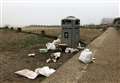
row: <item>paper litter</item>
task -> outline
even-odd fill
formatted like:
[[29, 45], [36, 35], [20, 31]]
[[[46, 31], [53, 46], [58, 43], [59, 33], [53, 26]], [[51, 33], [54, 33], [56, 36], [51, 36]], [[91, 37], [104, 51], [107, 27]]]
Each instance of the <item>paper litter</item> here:
[[26, 77], [30, 79], [35, 79], [38, 75], [38, 74], [28, 69], [25, 69], [17, 71], [15, 73], [22, 76]]
[[79, 51], [78, 49], [70, 48], [66, 48], [65, 51], [65, 53], [71, 53]]
[[32, 54], [28, 54], [28, 56], [35, 56], [35, 53], [30, 53]]

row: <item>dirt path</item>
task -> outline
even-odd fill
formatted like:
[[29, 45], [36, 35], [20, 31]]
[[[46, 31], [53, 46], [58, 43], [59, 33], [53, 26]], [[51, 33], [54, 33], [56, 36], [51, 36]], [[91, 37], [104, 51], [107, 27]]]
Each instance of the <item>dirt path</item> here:
[[57, 70], [57, 72], [42, 82], [43, 83], [119, 83], [120, 81], [120, 49], [120, 32], [116, 31], [114, 28], [110, 28], [99, 37], [91, 43], [89, 47], [91, 48], [94, 53], [94, 54], [96, 58], [96, 62], [88, 65], [83, 64], [78, 61], [79, 54], [76, 55], [67, 62], [61, 67]]
[[106, 32], [93, 42], [92, 42], [90, 46], [95, 53], [96, 61], [94, 64], [90, 64], [87, 69], [87, 74], [86, 72], [80, 80], [79, 78], [79, 82], [95, 83], [120, 83], [120, 32], [119, 32], [112, 28], [109, 28]]

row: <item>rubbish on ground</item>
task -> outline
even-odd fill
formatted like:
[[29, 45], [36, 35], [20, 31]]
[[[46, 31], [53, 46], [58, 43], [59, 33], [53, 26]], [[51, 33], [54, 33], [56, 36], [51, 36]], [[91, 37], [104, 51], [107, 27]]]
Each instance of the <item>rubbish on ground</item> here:
[[51, 61], [56, 62], [59, 57], [61, 56], [61, 52], [55, 52], [57, 53], [53, 53], [49, 56], [51, 57], [45, 61], [48, 63]]
[[57, 45], [61, 43], [61, 40], [59, 38], [55, 40], [52, 42], [54, 45]]
[[57, 46], [63, 50], [61, 51], [65, 51], [65, 49], [69, 46], [66, 44], [60, 44]]
[[66, 48], [65, 51], [65, 53], [70, 53], [70, 48]]
[[48, 49], [39, 49], [40, 53], [47, 53], [48, 51]]
[[95, 60], [97, 59], [93, 57], [92, 59]]
[[46, 60], [46, 63], [48, 63], [52, 60], [50, 58]]
[[77, 48], [80, 49], [84, 49], [84, 47], [82, 47], [80, 43], [79, 43]]
[[26, 77], [30, 79], [35, 79], [38, 75], [38, 74], [28, 69], [22, 69], [24, 70], [16, 71], [15, 73], [22, 76]]
[[79, 51], [78, 49], [70, 48], [66, 48], [65, 51], [65, 53], [71, 53]]
[[30, 53], [32, 54], [28, 54], [28, 56], [35, 56], [35, 53]]
[[55, 47], [54, 43], [47, 43], [46, 46], [48, 50], [56, 50], [56, 45]]
[[83, 62], [83, 63], [87, 63], [86, 64], [91, 62], [93, 59], [93, 53], [88, 49], [84, 49], [81, 53], [79, 57], [79, 60]]
[[47, 43], [46, 46], [48, 50], [56, 50], [56, 46], [60, 44], [61, 42], [61, 40], [59, 38], [55, 40], [51, 43]]
[[47, 67], [49, 66], [43, 66], [45, 67], [35, 69], [35, 72], [38, 74], [40, 74], [44, 76], [48, 77], [56, 71], [57, 70]]
[[61, 52], [57, 52], [52, 54], [54, 55], [52, 56], [55, 56], [56, 59], [61, 56]]

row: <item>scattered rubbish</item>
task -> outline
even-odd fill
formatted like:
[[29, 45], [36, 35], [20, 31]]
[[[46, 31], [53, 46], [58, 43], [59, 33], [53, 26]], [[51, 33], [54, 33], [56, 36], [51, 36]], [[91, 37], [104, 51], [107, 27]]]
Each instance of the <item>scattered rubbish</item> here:
[[85, 48], [81, 46], [81, 43], [79, 43], [77, 48], [79, 49], [83, 49]]
[[66, 44], [60, 44], [57, 46], [61, 49], [63, 50], [61, 51], [65, 51], [65, 49], [69, 46]]
[[97, 59], [93, 57], [92, 59], [95, 60]]
[[35, 53], [30, 53], [32, 54], [28, 54], [28, 56], [35, 56]]
[[38, 75], [38, 74], [28, 69], [22, 69], [24, 70], [16, 71], [15, 73], [22, 76], [26, 77], [30, 79], [35, 79]]
[[61, 42], [61, 40], [59, 38], [55, 40], [51, 43], [47, 43], [46, 46], [48, 50], [56, 50], [56, 46], [58, 46]]
[[56, 71], [57, 70], [47, 67], [49, 66], [43, 66], [45, 67], [35, 69], [36, 74], [40, 74], [44, 76], [48, 77]]
[[49, 63], [51, 60], [51, 58], [50, 58], [46, 60], [46, 63]]
[[65, 51], [65, 53], [73, 53], [79, 51], [78, 49], [70, 48], [66, 48]]
[[57, 58], [61, 56], [61, 52], [60, 52], [53, 53], [53, 57], [54, 55], [56, 59]]
[[61, 43], [61, 40], [59, 38], [55, 40], [52, 42], [54, 45], [57, 45]]
[[65, 53], [70, 53], [70, 49], [72, 48], [66, 48], [65, 51]]
[[40, 53], [47, 53], [48, 51], [48, 49], [39, 49]]
[[79, 60], [86, 64], [89, 63], [93, 60], [93, 53], [88, 49], [84, 49], [81, 53], [79, 57]]
[[56, 71], [57, 70], [47, 67], [49, 66], [43, 66], [45, 67], [35, 69], [35, 72], [28, 69], [25, 69], [17, 71], [14, 73], [25, 77], [26, 77], [30, 79], [34, 79], [40, 74], [45, 76], [48, 77]]
[[56, 45], [55, 47], [54, 43], [47, 43], [46, 46], [48, 50], [56, 50]]
[[57, 53], [53, 53], [49, 56], [51, 57], [45, 61], [48, 63], [51, 61], [56, 62], [61, 55], [61, 52], [55, 52]]

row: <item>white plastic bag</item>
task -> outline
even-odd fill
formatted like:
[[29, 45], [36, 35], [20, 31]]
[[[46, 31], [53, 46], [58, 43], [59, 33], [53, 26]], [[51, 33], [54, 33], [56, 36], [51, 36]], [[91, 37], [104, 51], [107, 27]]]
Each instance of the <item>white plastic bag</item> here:
[[44, 76], [48, 77], [56, 71], [56, 70], [53, 69], [48, 67], [49, 66], [43, 66], [45, 67], [35, 69], [35, 72], [38, 74], [44, 75]]
[[61, 40], [59, 38], [55, 40], [52, 42], [54, 45], [57, 45], [61, 43]]
[[79, 51], [78, 49], [70, 48], [66, 48], [65, 51], [65, 53], [71, 53]]
[[53, 44], [55, 43], [47, 43], [46, 46], [48, 50], [55, 50], [56, 48], [57, 47]]
[[26, 77], [30, 79], [35, 79], [38, 75], [38, 74], [28, 69], [22, 69], [24, 70], [16, 71], [15, 73], [22, 76]]
[[82, 51], [79, 57], [79, 60], [86, 64], [91, 62], [93, 60], [93, 56], [92, 52], [88, 49], [86, 49]]

